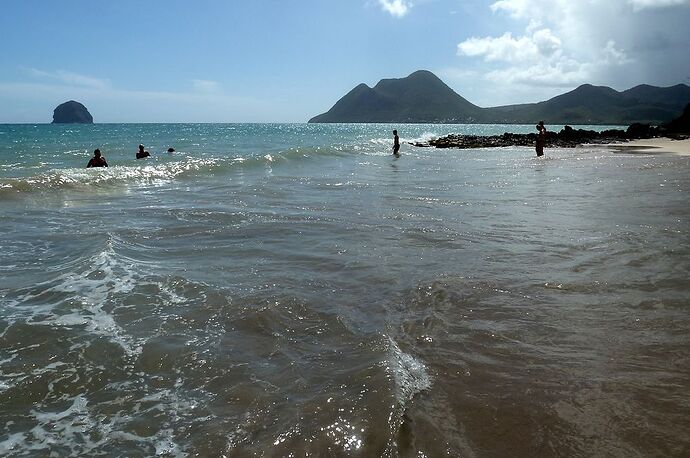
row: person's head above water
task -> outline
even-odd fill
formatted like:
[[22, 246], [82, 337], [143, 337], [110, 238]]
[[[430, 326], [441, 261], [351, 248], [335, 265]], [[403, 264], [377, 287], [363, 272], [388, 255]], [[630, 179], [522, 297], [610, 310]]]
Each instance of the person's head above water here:
[[175, 152], [175, 149], [171, 147], [169, 147], [167, 151], [169, 153]]
[[396, 135], [398, 134], [397, 130], [393, 130], [393, 134]]
[[101, 152], [100, 149], [95, 149], [94, 152], [94, 157], [98, 158], [99, 157], [101, 156]]
[[144, 149], [144, 145], [142, 144], [140, 144], [138, 148], [139, 148], [140, 151], [143, 151]]

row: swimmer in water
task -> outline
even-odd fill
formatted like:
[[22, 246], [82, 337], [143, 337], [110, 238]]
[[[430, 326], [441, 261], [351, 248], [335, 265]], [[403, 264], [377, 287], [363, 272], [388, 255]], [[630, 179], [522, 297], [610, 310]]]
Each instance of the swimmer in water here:
[[94, 152], [94, 157], [90, 159], [87, 165], [87, 168], [96, 167], [108, 167], [108, 165], [105, 158], [101, 155], [101, 153], [100, 149], [95, 149]]
[[139, 150], [136, 154], [136, 159], [140, 159], [143, 158], [151, 156], [149, 152], [144, 150], [144, 145], [142, 144], [139, 145]]

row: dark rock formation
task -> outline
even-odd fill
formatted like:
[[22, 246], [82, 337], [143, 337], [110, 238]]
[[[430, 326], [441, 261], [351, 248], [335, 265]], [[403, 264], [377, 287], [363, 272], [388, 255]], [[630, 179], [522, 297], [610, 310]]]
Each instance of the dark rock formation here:
[[71, 99], [70, 101], [60, 104], [54, 111], [52, 123], [78, 123], [89, 124], [93, 123], [93, 118], [92, 116], [84, 105]]
[[685, 108], [683, 114], [661, 128], [669, 134], [690, 134], [690, 102]]
[[[643, 138], [650, 138], [659, 135], [659, 129], [648, 125], [634, 125], [625, 130], [606, 130], [601, 132], [580, 129], [576, 130], [569, 126], [565, 126], [560, 132], [547, 132], [546, 147], [572, 148], [584, 144], [605, 144]], [[465, 149], [472, 148], [504, 147], [511, 146], [534, 146], [537, 138], [537, 133], [523, 134], [506, 133], [495, 136], [459, 135], [453, 134], [423, 143], [413, 143], [414, 146], [422, 147], [455, 148]]]
[[627, 128], [626, 133], [626, 137], [629, 139], [645, 139], [653, 137], [656, 132], [657, 127], [653, 127], [649, 124], [637, 123], [633, 123]]

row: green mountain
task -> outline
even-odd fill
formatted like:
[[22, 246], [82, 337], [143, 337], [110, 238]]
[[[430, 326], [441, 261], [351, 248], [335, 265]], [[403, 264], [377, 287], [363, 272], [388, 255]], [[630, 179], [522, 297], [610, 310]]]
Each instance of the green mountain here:
[[409, 123], [476, 122], [481, 118], [483, 110], [465, 99], [456, 93], [431, 72], [421, 70], [401, 79], [383, 79], [373, 88], [361, 83], [343, 97], [327, 112], [312, 118], [309, 122], [317, 123], [340, 122], [390, 122]]
[[379, 122], [406, 123], [531, 123], [541, 120], [554, 124], [605, 124], [628, 125], [636, 122], [658, 124], [668, 122], [679, 114], [690, 100], [690, 87], [683, 84], [665, 88], [646, 85], [642, 85], [620, 92], [608, 87], [585, 84], [571, 91], [543, 102], [485, 108], [478, 107], [456, 93], [431, 72], [418, 71], [405, 78], [381, 80], [373, 89], [361, 83], [342, 98], [327, 112], [313, 118], [308, 122]]
[[690, 100], [690, 87], [683, 84], [665, 88], [643, 85], [621, 92], [608, 87], [585, 84], [569, 92], [539, 103], [489, 108], [491, 122], [516, 123], [530, 123], [537, 119], [556, 124], [608, 124], [629, 125], [633, 123], [642, 123], [661, 124], [675, 118]]

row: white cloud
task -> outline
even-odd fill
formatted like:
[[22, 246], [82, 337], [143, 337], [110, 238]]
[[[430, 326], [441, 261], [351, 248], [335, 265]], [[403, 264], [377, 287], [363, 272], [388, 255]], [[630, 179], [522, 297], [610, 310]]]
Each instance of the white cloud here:
[[518, 83], [529, 86], [542, 86], [547, 85], [555, 87], [579, 84], [603, 79], [602, 75], [635, 62], [625, 45], [618, 44], [620, 39], [632, 46], [640, 42], [630, 38], [633, 34], [628, 32], [637, 14], [630, 5], [634, 2], [643, 2], [656, 5], [687, 0], [593, 0], [587, 2], [573, 2], [569, 0], [554, 0], [548, 9], [538, 8], [526, 0], [499, 0], [490, 5], [490, 9], [496, 13], [507, 13], [509, 17], [522, 24], [529, 18], [522, 34], [504, 33], [498, 36], [472, 37], [458, 44], [458, 55], [483, 59], [490, 67], [486, 69], [486, 78], [496, 83]]
[[[492, 70], [486, 73], [486, 78], [494, 82], [511, 83], [516, 82], [529, 85], [539, 85], [562, 86], [576, 83], [586, 78], [589, 66], [566, 55], [563, 48], [561, 39], [548, 28], [535, 29], [532, 33], [514, 38], [509, 31], [498, 37], [471, 38], [458, 45], [458, 55], [481, 57], [487, 62], [504, 63], [509, 66]], [[608, 50], [611, 57], [622, 58], [625, 54], [617, 50], [612, 42]], [[534, 24], [530, 24], [527, 30], [534, 30]]]
[[390, 14], [395, 17], [402, 17], [406, 15], [409, 11], [412, 6], [411, 2], [404, 0], [378, 0], [379, 5], [381, 6], [382, 10]]
[[530, 66], [518, 67], [511, 67], [504, 69], [491, 71], [486, 74], [486, 78], [494, 83], [505, 84], [512, 84], [516, 83], [530, 86], [569, 87], [580, 84], [588, 79], [591, 71], [591, 64], [586, 64], [569, 59], [564, 59], [556, 62], [538, 63]]
[[547, 28], [535, 30], [532, 36], [532, 40], [538, 52], [539, 56], [550, 57], [557, 54], [561, 49], [561, 40], [551, 32], [551, 30]]
[[500, 61], [518, 63], [535, 60], [544, 57], [548, 58], [558, 53], [561, 47], [561, 42], [559, 38], [553, 35], [549, 29], [536, 30], [531, 36], [513, 37], [510, 31], [499, 37], [471, 38], [458, 45], [458, 54], [472, 56], [483, 56], [486, 61]]
[[513, 18], [521, 18], [528, 17], [530, 11], [536, 11], [537, 9], [534, 3], [527, 0], [500, 0], [490, 5], [491, 10], [495, 12], [502, 10], [507, 11]]
[[615, 41], [609, 40], [606, 45], [602, 52], [602, 58], [600, 62], [603, 64], [608, 64], [621, 65], [633, 62], [627, 55], [624, 51], [617, 49]]
[[511, 32], [507, 32], [499, 37], [485, 37], [483, 38], [473, 37], [458, 44], [458, 54], [476, 57], [481, 56], [488, 61], [518, 62], [529, 56], [531, 59], [536, 53], [536, 48], [531, 40], [526, 37], [513, 38]]
[[83, 75], [62, 70], [50, 71], [46, 71], [33, 68], [27, 68], [26, 70], [31, 77], [36, 79], [49, 80], [55, 81], [65, 85], [90, 88], [105, 88], [110, 86], [110, 81], [106, 79], [102, 79], [90, 76]]

